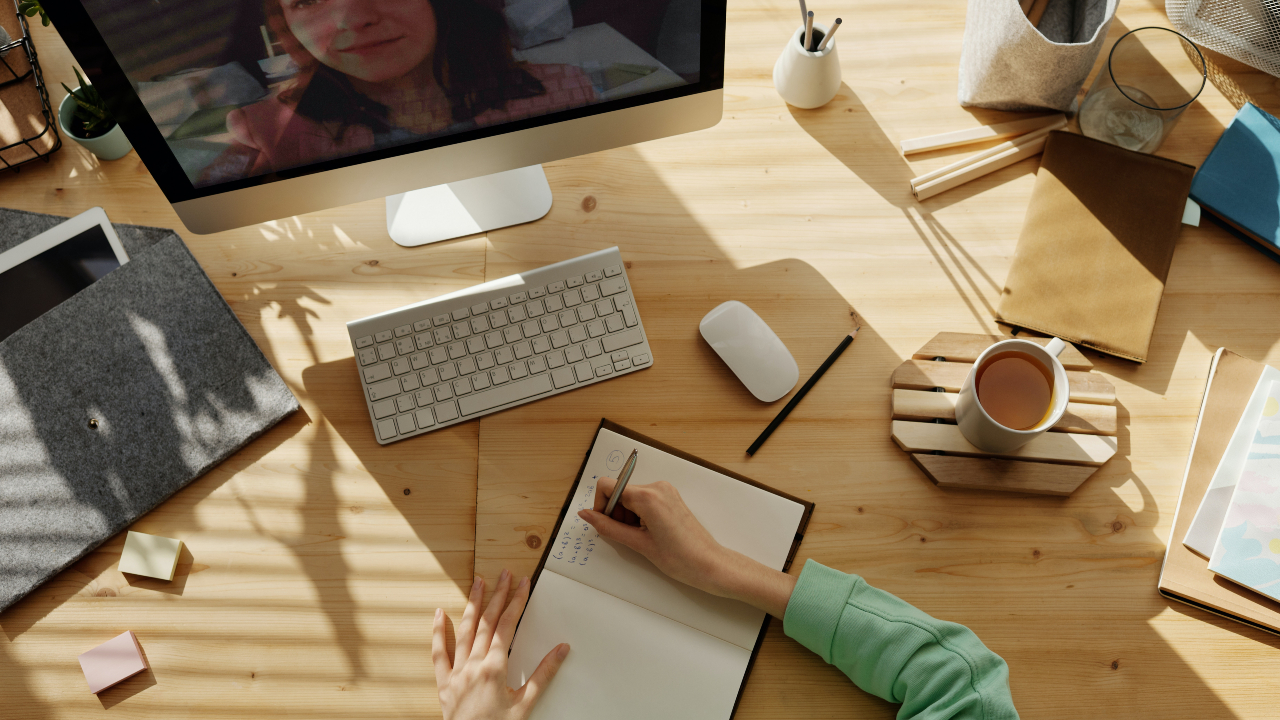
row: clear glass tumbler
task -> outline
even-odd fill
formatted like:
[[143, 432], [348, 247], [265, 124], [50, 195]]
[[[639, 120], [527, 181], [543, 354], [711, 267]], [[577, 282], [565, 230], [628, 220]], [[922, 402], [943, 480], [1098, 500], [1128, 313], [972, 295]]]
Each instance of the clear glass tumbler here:
[[1184, 110], [1197, 98], [1205, 86], [1207, 77], [1205, 60], [1199, 49], [1185, 37], [1175, 31], [1159, 27], [1144, 27], [1130, 31], [1117, 40], [1109, 55], [1106, 68], [1098, 73], [1081, 106], [1078, 117], [1080, 130], [1084, 135], [1140, 152], [1150, 153], [1157, 149]]

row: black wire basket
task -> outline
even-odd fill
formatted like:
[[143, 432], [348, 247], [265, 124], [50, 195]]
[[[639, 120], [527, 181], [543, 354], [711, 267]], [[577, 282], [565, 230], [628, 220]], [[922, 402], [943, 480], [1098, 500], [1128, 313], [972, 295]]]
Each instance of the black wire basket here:
[[[29, 132], [21, 131], [22, 137], [13, 142], [0, 146], [0, 170], [11, 169], [16, 171], [23, 165], [36, 160], [48, 161], [51, 154], [61, 148], [62, 142], [57, 129], [57, 123], [38, 61], [27, 20], [17, 9], [17, 0], [11, 0], [19, 36], [0, 45], [0, 103], [5, 103], [19, 93], [27, 96], [28, 100], [37, 98], [44, 125], [35, 123]], [[2, 23], [6, 34], [10, 34], [10, 23]]]

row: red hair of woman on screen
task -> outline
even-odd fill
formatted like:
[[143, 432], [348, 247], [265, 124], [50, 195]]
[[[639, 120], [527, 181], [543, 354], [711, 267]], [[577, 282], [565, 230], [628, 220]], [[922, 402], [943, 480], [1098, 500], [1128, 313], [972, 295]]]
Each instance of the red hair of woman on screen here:
[[491, 125], [587, 104], [597, 99], [586, 74], [569, 65], [532, 65], [516, 62], [512, 57], [506, 22], [500, 13], [477, 0], [265, 0], [267, 24], [300, 70], [280, 92], [228, 114], [227, 125], [236, 142], [201, 173], [200, 186], [274, 172], [468, 127]]

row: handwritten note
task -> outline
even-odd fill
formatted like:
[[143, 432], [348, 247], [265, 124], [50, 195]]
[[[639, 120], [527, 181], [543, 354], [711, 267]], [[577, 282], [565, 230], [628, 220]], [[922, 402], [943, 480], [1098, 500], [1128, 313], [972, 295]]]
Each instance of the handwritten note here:
[[579, 511], [593, 507], [594, 501], [595, 482], [599, 476], [593, 476], [590, 484], [578, 493], [577, 502], [573, 504], [562, 525], [562, 530], [554, 550], [551, 554], [551, 558], [573, 565], [586, 566], [599, 540], [598, 532], [576, 515]]

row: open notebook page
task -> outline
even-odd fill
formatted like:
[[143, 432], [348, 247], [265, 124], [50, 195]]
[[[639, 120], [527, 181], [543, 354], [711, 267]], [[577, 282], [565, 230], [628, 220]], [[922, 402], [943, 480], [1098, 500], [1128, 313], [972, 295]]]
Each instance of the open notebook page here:
[[642, 556], [623, 546], [604, 540], [575, 514], [579, 509], [592, 507], [597, 477], [615, 477], [633, 448], [640, 451], [630, 484], [639, 485], [664, 480], [676, 487], [689, 508], [717, 541], [774, 569], [783, 569], [805, 509], [801, 504], [721, 474], [602, 428], [597, 436], [570, 507], [546, 561], [545, 568], [746, 649], [754, 648], [765, 613], [740, 602], [713, 596], [667, 577]]
[[571, 652], [533, 710], [531, 720], [699, 720], [729, 718], [750, 660], [751, 652], [551, 572], [542, 572], [525, 612], [509, 657], [507, 685], [516, 689], [526, 682], [547, 652], [563, 641], [571, 644]]

